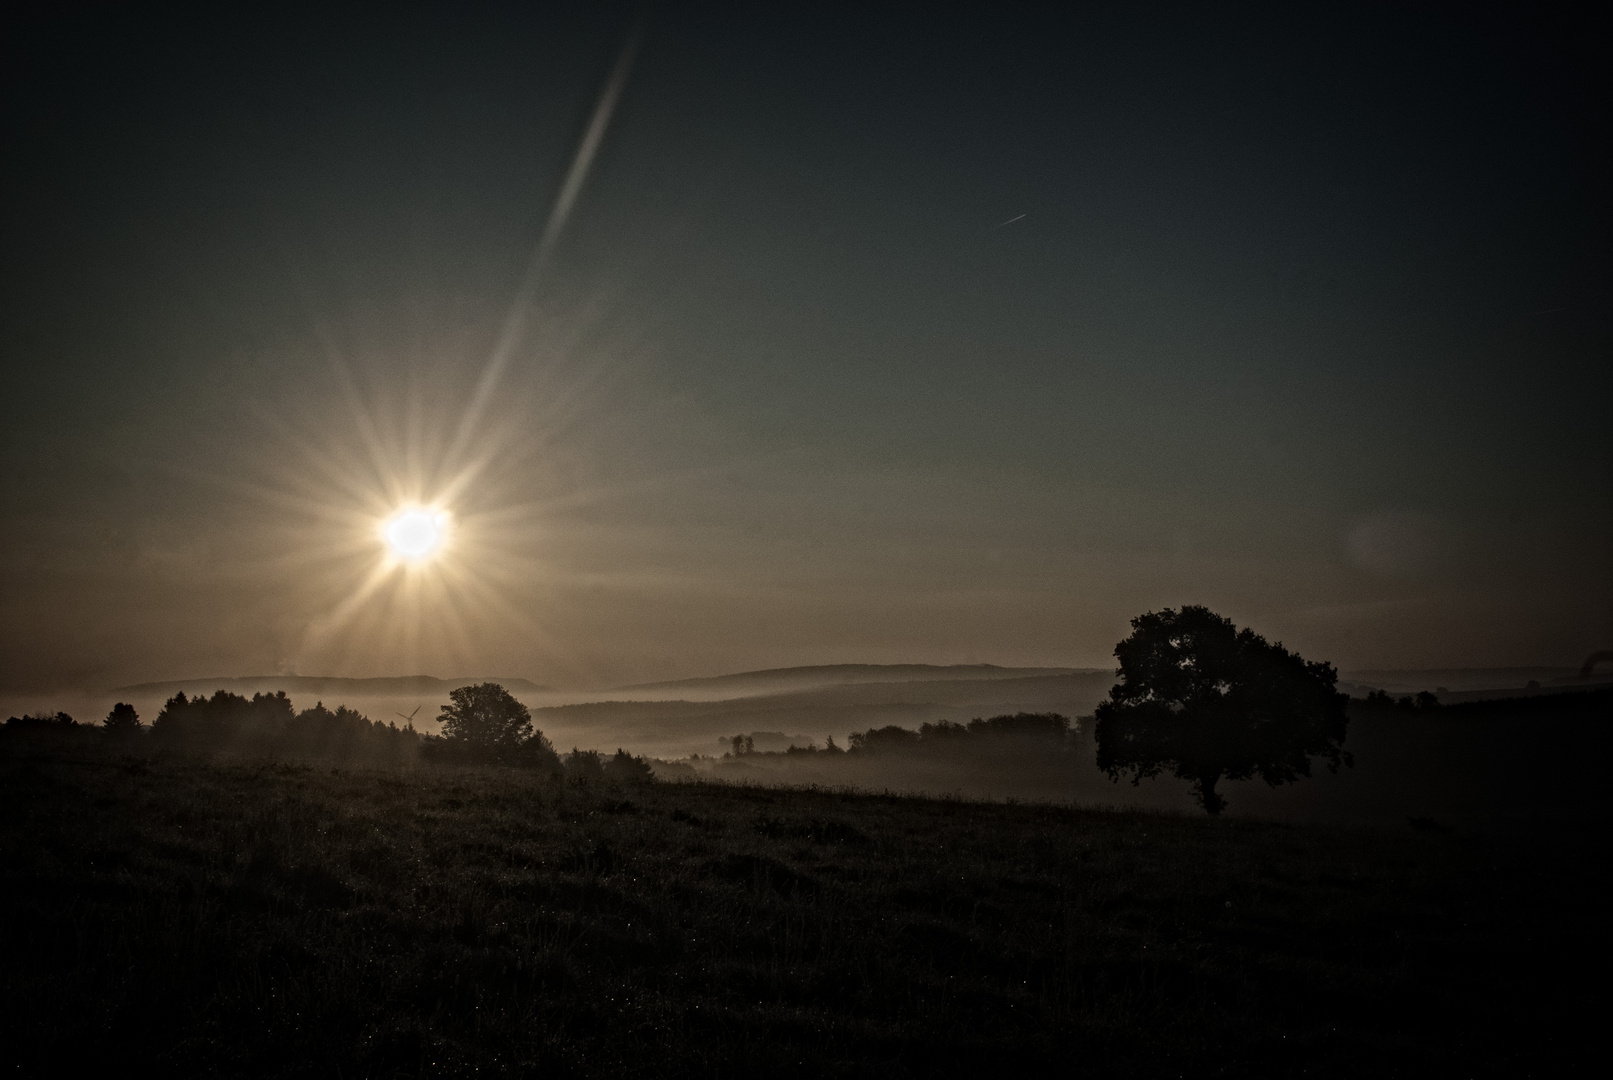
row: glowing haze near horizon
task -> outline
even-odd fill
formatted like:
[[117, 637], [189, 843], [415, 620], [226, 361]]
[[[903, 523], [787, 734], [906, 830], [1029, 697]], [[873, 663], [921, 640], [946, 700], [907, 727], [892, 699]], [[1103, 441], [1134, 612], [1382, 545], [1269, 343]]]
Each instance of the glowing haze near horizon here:
[[214, 675], [506, 674], [560, 686], [603, 685], [798, 664], [887, 661], [1103, 666], [1132, 614], [1201, 602], [1301, 651], [1352, 668], [1575, 663], [1613, 642], [1613, 472], [1604, 117], [1584, 28], [1514, 16], [1370, 14], [1349, 6], [1269, 17], [1130, 7], [1057, 22], [1028, 10], [967, 17], [664, 4], [629, 43], [635, 9], [273, 13], [85, 10], [16, 21], [5, 46], [4, 272], [0, 689], [32, 690]]

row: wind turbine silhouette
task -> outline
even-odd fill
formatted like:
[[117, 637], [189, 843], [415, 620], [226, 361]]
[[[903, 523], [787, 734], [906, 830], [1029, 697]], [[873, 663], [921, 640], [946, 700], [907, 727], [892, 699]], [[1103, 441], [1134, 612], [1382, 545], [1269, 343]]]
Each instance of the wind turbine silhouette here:
[[411, 713], [407, 715], [397, 712], [394, 714], [403, 718], [411, 724], [414, 717], [420, 710], [424, 706], [418, 706]]

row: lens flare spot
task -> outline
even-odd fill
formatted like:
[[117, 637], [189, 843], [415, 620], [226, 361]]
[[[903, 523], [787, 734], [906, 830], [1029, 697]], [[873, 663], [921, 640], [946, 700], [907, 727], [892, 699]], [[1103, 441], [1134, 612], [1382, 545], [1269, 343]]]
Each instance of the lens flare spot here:
[[446, 539], [448, 516], [445, 512], [421, 507], [406, 507], [395, 514], [383, 525], [382, 536], [393, 554], [401, 559], [412, 562], [426, 561], [440, 552]]

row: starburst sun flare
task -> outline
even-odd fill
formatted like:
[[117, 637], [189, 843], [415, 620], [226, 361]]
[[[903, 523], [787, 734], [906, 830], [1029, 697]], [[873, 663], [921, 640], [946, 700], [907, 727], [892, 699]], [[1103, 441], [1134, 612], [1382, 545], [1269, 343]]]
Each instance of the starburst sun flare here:
[[406, 506], [401, 508], [383, 523], [380, 530], [382, 538], [393, 555], [400, 560], [413, 563], [425, 562], [439, 555], [444, 549], [448, 536], [450, 520], [447, 512], [436, 508], [417, 506]]

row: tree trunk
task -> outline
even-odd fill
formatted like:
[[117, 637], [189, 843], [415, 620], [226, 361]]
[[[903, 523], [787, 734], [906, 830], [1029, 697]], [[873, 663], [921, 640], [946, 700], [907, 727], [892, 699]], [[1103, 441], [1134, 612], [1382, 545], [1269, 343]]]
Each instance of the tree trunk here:
[[1222, 773], [1218, 772], [1207, 773], [1199, 779], [1196, 786], [1199, 801], [1209, 815], [1217, 815], [1226, 805], [1225, 800], [1217, 794], [1215, 789]]

